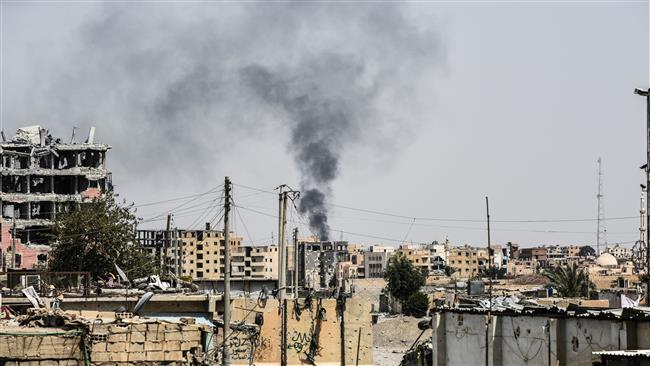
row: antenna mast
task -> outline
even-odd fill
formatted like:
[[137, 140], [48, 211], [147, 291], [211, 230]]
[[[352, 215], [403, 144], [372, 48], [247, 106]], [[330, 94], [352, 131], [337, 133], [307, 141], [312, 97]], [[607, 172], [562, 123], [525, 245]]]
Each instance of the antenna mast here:
[[598, 207], [597, 230], [597, 241], [596, 245], [597, 247], [596, 251], [597, 255], [601, 254], [600, 248], [600, 244], [603, 243], [606, 247], [607, 243], [606, 232], [606, 227], [604, 211], [604, 203], [603, 184], [602, 161], [601, 157], [599, 157], [597, 163], [598, 161], [598, 192], [597, 196]]

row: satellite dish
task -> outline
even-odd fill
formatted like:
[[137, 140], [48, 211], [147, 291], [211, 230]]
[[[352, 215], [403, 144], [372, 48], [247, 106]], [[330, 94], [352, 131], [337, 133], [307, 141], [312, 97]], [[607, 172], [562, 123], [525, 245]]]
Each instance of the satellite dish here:
[[141, 297], [134, 307], [132, 311], [132, 313], [137, 314], [140, 309], [151, 299], [154, 294], [153, 292], [147, 292]]

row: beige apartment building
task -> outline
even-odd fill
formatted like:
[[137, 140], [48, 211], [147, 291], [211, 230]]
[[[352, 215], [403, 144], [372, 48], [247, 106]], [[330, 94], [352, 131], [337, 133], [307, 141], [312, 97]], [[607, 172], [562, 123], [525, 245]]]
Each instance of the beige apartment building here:
[[[225, 239], [222, 231], [218, 230], [212, 230], [208, 225], [205, 230], [179, 230], [179, 238], [182, 248], [182, 267], [181, 274], [184, 276], [189, 276], [193, 279], [211, 280], [222, 279], [224, 271], [224, 251]], [[231, 259], [233, 266], [232, 276], [243, 276], [246, 272], [244, 268], [239, 267], [240, 262], [235, 262], [236, 253], [239, 253], [242, 245], [243, 238], [232, 234], [230, 238]]]
[[404, 244], [399, 246], [397, 252], [403, 255], [418, 269], [424, 273], [429, 273], [432, 256], [431, 250], [427, 246], [421, 245], [408, 245]]
[[458, 278], [470, 278], [480, 274], [480, 270], [484, 268], [488, 261], [488, 253], [486, 248], [475, 248], [466, 245], [462, 247], [454, 247], [450, 248], [448, 259], [448, 265], [456, 271], [451, 276]]

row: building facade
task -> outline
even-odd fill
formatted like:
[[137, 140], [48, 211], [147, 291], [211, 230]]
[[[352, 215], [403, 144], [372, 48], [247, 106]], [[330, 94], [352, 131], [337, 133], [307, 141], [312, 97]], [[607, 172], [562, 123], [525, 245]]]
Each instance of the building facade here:
[[383, 274], [387, 267], [389, 259], [395, 252], [395, 247], [372, 245], [364, 254], [365, 278], [382, 278]]
[[[0, 143], [0, 210], [3, 229], [10, 226], [16, 246], [22, 245], [33, 248], [38, 245], [49, 244], [49, 228], [58, 213], [72, 209], [77, 205], [92, 201], [103, 193], [112, 189], [111, 174], [106, 168], [106, 154], [111, 146], [94, 142], [95, 128], [91, 128], [88, 137], [82, 142], [75, 142], [75, 129], [69, 143], [51, 136], [47, 130], [38, 126], [30, 126], [17, 129], [15, 136], [8, 140], [3, 137]], [[6, 254], [10, 251], [11, 243], [3, 240], [1, 248], [4, 268], [12, 265], [12, 258], [6, 258]], [[47, 255], [47, 246], [41, 254]]]
[[486, 248], [476, 248], [465, 245], [461, 247], [454, 247], [450, 248], [448, 259], [448, 264], [454, 271], [452, 276], [458, 278], [471, 278], [480, 275], [481, 271], [485, 268], [488, 261], [488, 253]]

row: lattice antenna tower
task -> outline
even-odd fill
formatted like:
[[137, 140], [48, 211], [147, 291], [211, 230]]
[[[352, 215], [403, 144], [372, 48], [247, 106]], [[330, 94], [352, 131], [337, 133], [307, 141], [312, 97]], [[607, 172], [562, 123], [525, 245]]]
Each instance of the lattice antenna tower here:
[[597, 230], [597, 241], [596, 245], [597, 247], [596, 251], [597, 255], [601, 255], [600, 247], [601, 243], [607, 246], [607, 241], [606, 232], [607, 232], [605, 219], [604, 208], [603, 180], [602, 163], [602, 158], [598, 157], [598, 191], [597, 196], [598, 207]]
[[640, 205], [640, 211], [639, 209], [640, 217], [639, 233], [640, 235], [639, 240], [634, 244], [632, 255], [633, 260], [637, 273], [645, 269], [646, 263], [645, 255], [646, 251], [645, 243], [646, 231], [646, 196], [643, 185], [641, 190]]

